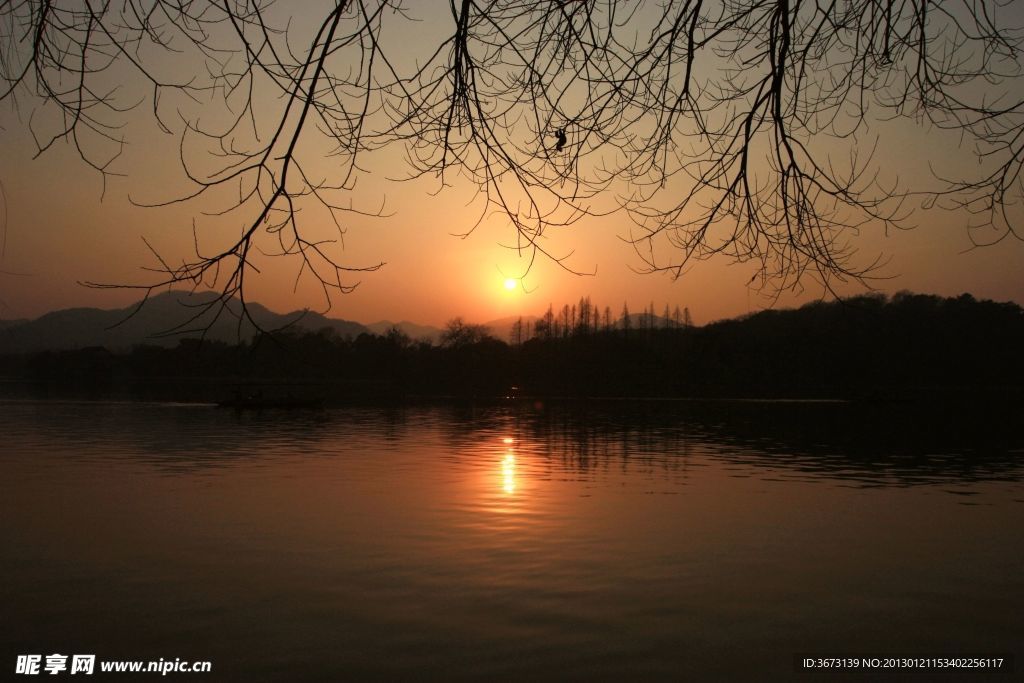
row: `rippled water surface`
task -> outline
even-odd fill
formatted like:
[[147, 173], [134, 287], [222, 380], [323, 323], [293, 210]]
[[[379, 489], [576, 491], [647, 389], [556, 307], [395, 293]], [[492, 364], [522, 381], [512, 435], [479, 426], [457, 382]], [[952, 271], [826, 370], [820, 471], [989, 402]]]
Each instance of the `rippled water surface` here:
[[199, 680], [764, 680], [792, 678], [794, 654], [806, 652], [1008, 652], [1021, 656], [1024, 599], [1024, 453], [1016, 436], [947, 417], [930, 422], [836, 404], [723, 404], [709, 407], [638, 403], [562, 406], [524, 405], [238, 413], [203, 405], [83, 402], [0, 402], [0, 516], [5, 667], [14, 667], [15, 653], [92, 652], [103, 658], [211, 660], [214, 674], [178, 677]]

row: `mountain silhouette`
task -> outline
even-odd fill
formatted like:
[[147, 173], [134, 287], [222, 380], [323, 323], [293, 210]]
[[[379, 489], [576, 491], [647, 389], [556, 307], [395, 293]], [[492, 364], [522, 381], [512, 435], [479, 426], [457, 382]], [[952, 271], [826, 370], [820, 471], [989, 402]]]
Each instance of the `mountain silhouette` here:
[[[260, 331], [250, 320], [240, 317], [241, 305], [237, 299], [230, 299], [218, 317], [219, 306], [208, 307], [218, 297], [214, 292], [192, 293], [173, 291], [150, 297], [140, 309], [137, 303], [122, 309], [74, 308], [52, 312], [30, 321], [12, 321], [9, 325], [0, 327], [0, 353], [21, 353], [45, 350], [64, 350], [103, 346], [113, 351], [126, 350], [136, 345], [175, 346], [181, 338], [193, 337], [234, 343], [250, 339]], [[284, 314], [276, 313], [257, 303], [246, 303], [248, 313], [262, 331], [273, 331], [292, 326], [313, 331], [329, 328], [340, 336], [356, 336], [370, 330], [357, 322], [326, 317], [313, 311], [295, 311]]]

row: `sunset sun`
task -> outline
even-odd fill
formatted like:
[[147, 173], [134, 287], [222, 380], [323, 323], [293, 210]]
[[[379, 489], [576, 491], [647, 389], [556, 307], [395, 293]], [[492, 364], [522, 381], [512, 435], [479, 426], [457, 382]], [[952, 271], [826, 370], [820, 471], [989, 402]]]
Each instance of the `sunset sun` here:
[[506, 278], [504, 281], [504, 288], [510, 291], [516, 289], [519, 285], [519, 280], [512, 278]]

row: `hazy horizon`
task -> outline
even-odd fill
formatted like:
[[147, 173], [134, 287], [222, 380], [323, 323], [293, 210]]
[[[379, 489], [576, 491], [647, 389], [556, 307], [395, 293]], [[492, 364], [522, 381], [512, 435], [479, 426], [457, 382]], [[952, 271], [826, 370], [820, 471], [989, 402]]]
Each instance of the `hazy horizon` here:
[[[442, 320], [425, 320], [413, 317], [397, 317], [380, 314], [367, 313], [368, 317], [361, 318], [345, 316], [338, 305], [327, 311], [313, 309], [275, 307], [258, 300], [247, 300], [249, 304], [257, 304], [278, 315], [287, 315], [305, 310], [332, 319], [356, 323], [365, 327], [371, 327], [384, 323], [399, 325], [405, 323], [442, 330], [449, 321], [459, 318], [468, 323], [485, 325], [517, 318], [541, 318], [550, 304], [557, 313], [565, 305], [574, 306], [581, 297], [565, 301], [549, 301], [537, 310], [530, 309], [484, 319], [473, 318], [456, 312]], [[631, 317], [643, 313], [653, 302], [655, 317], [662, 317], [667, 303], [671, 313], [678, 304], [680, 310], [688, 308], [694, 325], [704, 325], [745, 316], [748, 312], [742, 311], [732, 315], [707, 319], [684, 302], [654, 301], [642, 303], [623, 302], [628, 306]], [[43, 311], [37, 315], [21, 317], [7, 317], [0, 309], [0, 322], [10, 323], [31, 322], [52, 313], [68, 310], [82, 309], [111, 311], [128, 308], [139, 302], [143, 296], [136, 291], [138, 298], [126, 302], [107, 305], [70, 305]], [[1000, 303], [1012, 303], [1024, 307], [1024, 300], [1004, 299], [983, 296], [967, 291], [944, 294], [933, 292], [902, 290], [914, 294], [944, 297], [956, 297], [966, 294], [980, 300], [990, 300]], [[592, 305], [596, 305], [603, 314], [606, 305], [610, 308], [613, 320], [621, 320], [623, 306], [599, 301], [589, 296]], [[817, 297], [774, 306], [768, 306], [758, 310], [781, 310], [798, 308], [822, 297]], [[204, 295], [213, 290], [191, 293], [181, 288], [149, 295], [151, 300], [163, 294], [173, 293]], [[850, 296], [880, 294], [890, 297], [897, 292], [887, 292], [877, 290], [856, 293]]]

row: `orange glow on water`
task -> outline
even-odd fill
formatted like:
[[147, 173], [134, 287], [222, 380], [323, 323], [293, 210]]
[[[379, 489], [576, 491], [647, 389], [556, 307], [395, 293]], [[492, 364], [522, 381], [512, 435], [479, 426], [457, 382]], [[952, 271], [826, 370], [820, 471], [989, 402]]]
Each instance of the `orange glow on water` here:
[[507, 495], [515, 493], [516, 487], [516, 462], [514, 454], [509, 450], [502, 461], [502, 473], [503, 489]]

